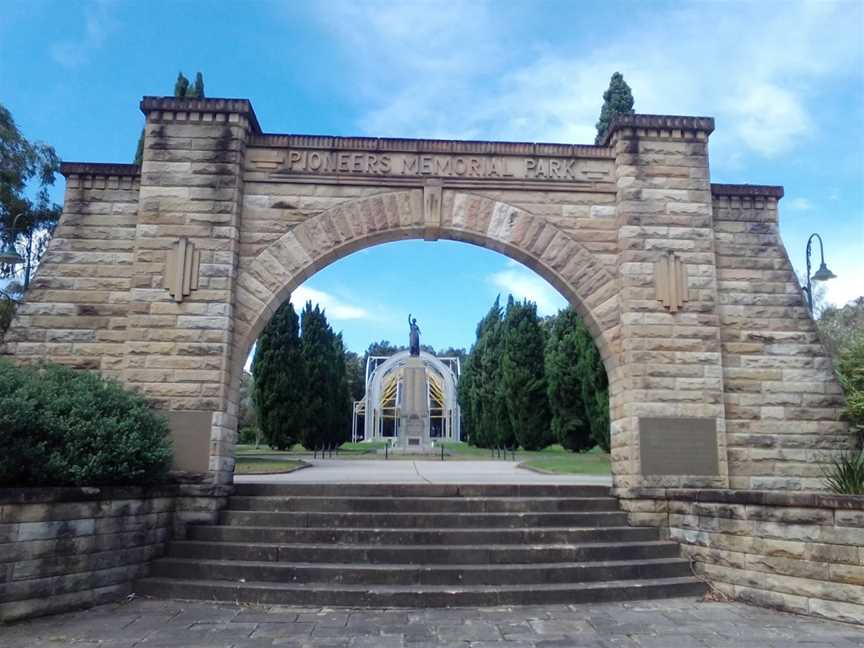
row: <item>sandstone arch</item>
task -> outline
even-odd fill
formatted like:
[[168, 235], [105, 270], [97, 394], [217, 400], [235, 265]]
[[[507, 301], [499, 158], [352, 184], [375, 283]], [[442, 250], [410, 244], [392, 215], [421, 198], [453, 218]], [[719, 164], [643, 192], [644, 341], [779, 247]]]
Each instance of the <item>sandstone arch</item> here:
[[[275, 311], [297, 286], [323, 267], [355, 251], [386, 242], [434, 237], [466, 242], [493, 249], [528, 265], [555, 286], [581, 314], [594, 334], [610, 378], [610, 391], [615, 412], [616, 377], [619, 318], [617, 281], [605, 266], [580, 243], [547, 221], [503, 202], [463, 192], [444, 192], [440, 220], [432, 229], [424, 210], [422, 189], [384, 193], [345, 202], [297, 225], [253, 258], [242, 260], [237, 278], [231, 367], [226, 414], [230, 425], [234, 425], [238, 405], [237, 396], [244, 364], [254, 342]], [[233, 460], [233, 436], [225, 431], [214, 436], [222, 441], [214, 446], [213, 460], [218, 465], [229, 466]]]
[[530, 266], [556, 286], [581, 312], [595, 336], [610, 376], [613, 406], [613, 470], [616, 488], [692, 486], [797, 490], [822, 487], [822, 465], [853, 441], [839, 415], [843, 398], [778, 233], [779, 187], [710, 184], [707, 143], [714, 126], [711, 118], [646, 115], [619, 116], [598, 146], [579, 145], [277, 135], [263, 133], [248, 100], [147, 97], [140, 104], [147, 119], [143, 165], [67, 163], [64, 214], [39, 272], [0, 349], [20, 363], [44, 359], [101, 371], [142, 392], [172, 417], [182, 466], [224, 482], [232, 479], [238, 367], [269, 314], [294, 287], [323, 266], [356, 249], [403, 238], [447, 238], [490, 247]]

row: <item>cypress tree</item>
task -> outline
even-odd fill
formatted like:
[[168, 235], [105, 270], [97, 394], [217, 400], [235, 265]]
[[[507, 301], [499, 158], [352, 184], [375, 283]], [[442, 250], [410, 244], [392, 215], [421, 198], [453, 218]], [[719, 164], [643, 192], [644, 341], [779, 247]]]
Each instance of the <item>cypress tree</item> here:
[[544, 362], [545, 341], [534, 303], [528, 301], [514, 302], [511, 297], [505, 315], [501, 362], [501, 375], [500, 390], [506, 401], [513, 433], [520, 446], [527, 450], [540, 450], [550, 442], [549, 424], [550, 425]]
[[511, 447], [514, 442], [506, 398], [501, 389], [501, 363], [503, 323], [500, 299], [497, 297], [490, 310], [477, 326], [477, 340], [474, 350], [474, 408], [476, 445], [483, 447]]
[[187, 93], [187, 97], [188, 96], [201, 99], [205, 98], [204, 89], [204, 84], [203, 75], [199, 70], [196, 74], [194, 85], [191, 90]]
[[477, 445], [474, 440], [474, 431], [475, 421], [474, 410], [475, 404], [474, 400], [475, 380], [472, 358], [473, 356], [470, 352], [468, 356], [461, 365], [461, 374], [457, 385], [458, 397], [461, 413], [461, 431], [463, 440], [466, 440], [473, 445]]
[[352, 402], [346, 363], [346, 353], [341, 333], [334, 335], [331, 328], [330, 368], [331, 372], [330, 385], [330, 419], [328, 427], [325, 433], [325, 446], [337, 446], [350, 439], [351, 413]]
[[579, 370], [579, 363], [584, 347], [580, 332], [586, 328], [574, 310], [568, 307], [562, 311], [553, 319], [545, 353], [545, 370], [551, 417], [551, 432], [556, 441], [566, 448], [573, 451], [582, 451], [590, 449], [596, 442], [592, 438], [592, 433], [587, 406], [584, 400], [584, 382]]
[[584, 322], [580, 319], [575, 329], [575, 334], [578, 358], [576, 368], [582, 388], [582, 399], [585, 409], [585, 417], [589, 424], [592, 443], [601, 447], [605, 452], [609, 452], [611, 446], [608, 377], [602, 359], [591, 334]]
[[329, 403], [333, 391], [331, 355], [332, 345], [329, 328], [323, 313], [317, 305], [313, 308], [311, 301], [307, 302], [301, 314], [301, 349], [308, 382], [305, 425], [301, 434], [301, 443], [308, 449], [319, 448], [327, 443], [327, 430], [332, 421]]
[[305, 423], [306, 375], [300, 344], [298, 317], [289, 301], [280, 307], [259, 337], [252, 366], [254, 381], [253, 398], [257, 412], [258, 424], [267, 443], [277, 449], [288, 449], [298, 440]]
[[630, 87], [619, 72], [615, 72], [611, 77], [609, 86], [603, 95], [604, 102], [601, 109], [600, 117], [596, 125], [597, 131], [595, 143], [600, 144], [602, 137], [609, 126], [614, 116], [618, 114], [634, 114], [634, 100]]
[[[194, 86], [190, 86], [190, 82], [181, 71], [178, 75], [174, 88], [174, 96], [177, 98], [204, 98], [204, 82], [202, 72], [197, 72]], [[141, 165], [143, 161], [143, 155], [145, 135], [145, 129], [142, 129], [138, 142], [135, 155], [133, 161], [134, 164]]]
[[189, 80], [185, 76], [182, 72], [178, 72], [178, 76], [174, 88], [174, 96], [177, 98], [185, 98], [189, 90], [190, 84]]

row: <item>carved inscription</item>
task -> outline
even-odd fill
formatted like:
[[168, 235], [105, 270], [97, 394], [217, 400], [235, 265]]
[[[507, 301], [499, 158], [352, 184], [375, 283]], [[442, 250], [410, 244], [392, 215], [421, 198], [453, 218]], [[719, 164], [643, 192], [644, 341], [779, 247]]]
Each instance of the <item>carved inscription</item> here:
[[277, 173], [287, 174], [388, 176], [533, 180], [556, 181], [582, 181], [607, 180], [610, 176], [610, 165], [604, 160], [574, 158], [428, 154], [358, 152], [354, 151], [288, 150]]

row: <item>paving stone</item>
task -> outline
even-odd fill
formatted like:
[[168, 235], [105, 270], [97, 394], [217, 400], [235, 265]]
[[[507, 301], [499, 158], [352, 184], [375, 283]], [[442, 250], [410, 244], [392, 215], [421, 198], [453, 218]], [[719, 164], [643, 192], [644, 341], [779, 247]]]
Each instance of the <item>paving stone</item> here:
[[0, 627], [0, 647], [7, 648], [263, 648], [274, 645], [286, 648], [837, 648], [861, 648], [864, 644], [864, 627], [749, 607], [738, 603], [701, 603], [686, 598], [642, 606], [618, 603], [578, 606], [555, 605], [542, 608], [535, 606], [523, 612], [521, 608], [397, 610], [356, 610], [341, 608], [298, 609], [261, 606], [232, 606], [176, 601], [134, 601], [120, 608], [110, 605]]

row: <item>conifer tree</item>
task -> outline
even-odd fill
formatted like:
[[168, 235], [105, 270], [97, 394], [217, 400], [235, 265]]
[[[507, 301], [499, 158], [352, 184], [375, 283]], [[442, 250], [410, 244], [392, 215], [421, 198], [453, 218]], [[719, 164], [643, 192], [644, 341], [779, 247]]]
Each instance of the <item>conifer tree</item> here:
[[257, 412], [258, 424], [266, 441], [271, 447], [282, 450], [290, 448], [299, 438], [304, 427], [306, 407], [306, 386], [307, 382], [300, 341], [298, 318], [290, 302], [286, 302], [277, 311], [259, 338], [252, 366], [254, 385], [253, 397]]
[[547, 383], [547, 391], [551, 416], [551, 432], [556, 441], [569, 450], [582, 452], [591, 448], [596, 443], [592, 438], [592, 433], [587, 405], [583, 399], [583, 379], [579, 371], [579, 363], [584, 346], [580, 335], [584, 325], [574, 310], [569, 307], [559, 312], [552, 320], [550, 333], [545, 352], [545, 372]]
[[[189, 79], [180, 71], [178, 75], [174, 88], [174, 96], [177, 98], [204, 98], [204, 82], [202, 72], [197, 72], [194, 86], [191, 86]], [[133, 163], [140, 166], [143, 161], [143, 157], [145, 137], [145, 129], [142, 129], [137, 145]]]
[[600, 144], [602, 137], [609, 126], [614, 116], [618, 114], [634, 114], [634, 101], [630, 87], [625, 81], [620, 72], [615, 72], [611, 77], [609, 86], [603, 95], [604, 102], [601, 109], [600, 117], [596, 125], [597, 131], [595, 143]]
[[352, 402], [346, 364], [346, 352], [341, 333], [334, 335], [331, 328], [331, 343], [329, 352], [331, 377], [330, 382], [330, 404], [329, 408], [330, 420], [324, 435], [324, 445], [329, 447], [341, 445], [350, 438]]
[[204, 89], [204, 84], [203, 75], [199, 70], [196, 74], [194, 85], [191, 90], [187, 94], [187, 96], [201, 99], [205, 98]]
[[177, 98], [186, 98], [190, 85], [189, 81], [182, 72], [178, 72], [178, 76], [174, 88], [174, 96]]
[[584, 322], [580, 320], [576, 330], [576, 338], [578, 359], [576, 368], [582, 388], [582, 399], [585, 409], [585, 416], [590, 427], [592, 443], [597, 445], [607, 453], [611, 447], [608, 378], [604, 364], [590, 332]]
[[550, 442], [549, 417], [544, 361], [545, 341], [534, 303], [528, 301], [514, 302], [511, 296], [505, 314], [501, 362], [501, 391], [507, 403], [513, 433], [520, 446], [527, 450], [540, 450]]
[[308, 449], [322, 448], [328, 442], [329, 428], [332, 424], [331, 400], [333, 392], [332, 332], [321, 309], [316, 304], [314, 308], [308, 300], [301, 314], [301, 345], [303, 361], [306, 367], [307, 387], [304, 428], [301, 434], [301, 443]]

